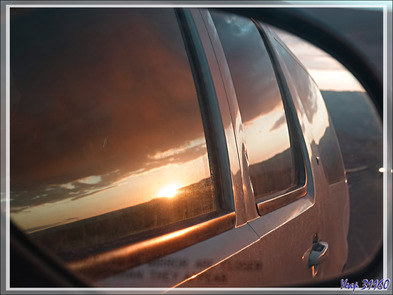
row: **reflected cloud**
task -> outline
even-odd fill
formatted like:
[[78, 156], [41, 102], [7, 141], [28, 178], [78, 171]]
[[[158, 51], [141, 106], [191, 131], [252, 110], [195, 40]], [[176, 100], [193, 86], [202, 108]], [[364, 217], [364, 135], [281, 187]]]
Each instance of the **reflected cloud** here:
[[50, 184], [46, 186], [43, 184], [37, 186], [29, 191], [23, 190], [24, 191], [11, 190], [12, 199], [10, 209], [12, 213], [18, 212], [39, 206], [46, 203], [55, 203], [60, 201], [69, 199], [72, 200], [76, 200], [80, 198], [86, 197], [97, 192], [105, 190], [113, 186], [113, 180], [120, 176], [118, 169], [114, 171], [100, 176], [90, 176], [79, 179], [63, 184]]
[[15, 213], [47, 203], [55, 203], [59, 201], [68, 199], [74, 201], [112, 188], [126, 185], [138, 177], [146, 177], [164, 169], [169, 169], [184, 164], [199, 158], [201, 154], [206, 153], [206, 144], [204, 138], [198, 138], [178, 147], [148, 157], [150, 160], [144, 163], [144, 168], [139, 169], [132, 171], [124, 171], [117, 169], [111, 172], [101, 175], [94, 175], [85, 177], [63, 184], [52, 184], [45, 186], [43, 185], [35, 187], [35, 189], [19, 191], [15, 190], [10, 191], [13, 198], [11, 202], [11, 212]]
[[[12, 22], [13, 47], [12, 70], [12, 84], [15, 90], [11, 100], [11, 127], [13, 131], [11, 135], [11, 186], [15, 188], [31, 191], [40, 183], [62, 183], [66, 185], [77, 179], [89, 182], [99, 180], [83, 179], [92, 175], [104, 175], [118, 168], [124, 173], [141, 169], [151, 169], [164, 163], [151, 161], [148, 154], [158, 160], [173, 156], [170, 162], [189, 161], [189, 155], [171, 150], [174, 146], [182, 149], [185, 143], [204, 137], [194, 84], [182, 41], [175, 19], [162, 17], [162, 11], [150, 9], [147, 18], [142, 16], [147, 13], [134, 10], [121, 10], [110, 13], [102, 11], [67, 11], [54, 9], [49, 12], [37, 8], [36, 15], [25, 12], [25, 17]], [[90, 30], [88, 36], [71, 26], [63, 26], [71, 18], [74, 24], [87, 23]], [[132, 35], [134, 39], [123, 38], [121, 44], [114, 31], [124, 35]], [[111, 26], [111, 30], [101, 19], [107, 19]], [[162, 29], [166, 27], [175, 28], [174, 32]], [[102, 165], [95, 165], [96, 159], [100, 159]], [[94, 68], [94, 80], [90, 70]], [[39, 67], [35, 66], [35, 61], [39, 61]], [[155, 22], [147, 22], [151, 17]], [[27, 34], [25, 27], [31, 28]], [[168, 154], [159, 154], [168, 150]], [[74, 71], [76, 64], [79, 71]], [[45, 46], [39, 43], [45, 41]], [[108, 52], [115, 53], [108, 56]]]
[[102, 181], [101, 176], [89, 176], [78, 180], [77, 181], [77, 182], [87, 184], [96, 184]]
[[290, 146], [288, 128], [286, 122], [286, 118], [283, 109], [277, 108], [275, 110], [265, 115], [260, 116], [250, 121], [243, 125], [250, 165], [266, 160], [272, 157], [276, 154], [285, 150]]
[[269, 131], [273, 131], [279, 128], [284, 124], [286, 124], [286, 118], [284, 113], [273, 125], [270, 129]]
[[254, 26], [252, 22], [250, 22], [246, 19], [244, 17], [240, 17], [235, 15], [224, 15], [223, 13], [224, 19], [224, 20], [228, 26], [228, 30], [232, 32], [232, 34], [237, 35], [237, 37], [241, 37], [243, 35], [247, 34], [253, 27]]
[[66, 189], [71, 190], [75, 189], [75, 185], [74, 185], [70, 183], [66, 183], [68, 184], [64, 184], [60, 185], [61, 188], [65, 188]]
[[190, 150], [190, 149], [194, 149], [198, 150], [201, 148], [206, 148], [206, 144], [204, 138], [200, 138], [190, 141], [184, 145], [176, 148], [170, 149], [166, 151], [162, 152], [159, 152], [153, 155], [148, 155], [148, 158], [154, 160], [161, 160], [166, 159], [183, 154], [184, 154]]
[[[203, 156], [180, 165], [176, 164], [170, 164], [145, 171], [138, 171], [138, 173], [129, 173], [120, 178], [116, 177], [117, 171], [115, 171], [110, 175], [103, 175], [100, 185], [87, 185], [75, 181], [75, 185], [79, 185], [76, 190], [72, 191], [63, 188], [59, 185], [50, 187], [50, 193], [45, 199], [29, 199], [31, 192], [22, 200], [29, 205], [17, 207], [15, 205], [11, 206], [13, 220], [23, 228], [27, 226], [46, 226], [49, 224], [59, 224], [68, 223], [66, 219], [76, 216], [80, 219], [88, 218], [94, 216], [117, 210], [131, 206], [135, 206], [141, 203], [158, 198], [157, 193], [162, 188], [173, 182], [174, 179], [187, 185], [210, 176], [209, 170], [206, 164], [207, 160], [207, 155]], [[188, 187], [190, 188], [178, 188], [177, 192], [191, 196], [200, 189]], [[17, 200], [19, 205], [23, 205], [20, 198]], [[115, 180], [111, 183], [111, 175]], [[105, 183], [108, 186], [101, 186]], [[210, 178], [206, 178], [211, 182]]]

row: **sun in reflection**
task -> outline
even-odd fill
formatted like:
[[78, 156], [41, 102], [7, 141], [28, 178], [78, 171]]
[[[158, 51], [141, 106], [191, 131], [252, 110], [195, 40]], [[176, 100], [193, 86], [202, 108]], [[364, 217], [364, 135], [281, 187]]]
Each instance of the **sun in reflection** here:
[[171, 198], [175, 196], [178, 192], [178, 190], [180, 187], [180, 186], [175, 184], [171, 184], [171, 185], [166, 186], [161, 189], [157, 195], [157, 197], [164, 197]]

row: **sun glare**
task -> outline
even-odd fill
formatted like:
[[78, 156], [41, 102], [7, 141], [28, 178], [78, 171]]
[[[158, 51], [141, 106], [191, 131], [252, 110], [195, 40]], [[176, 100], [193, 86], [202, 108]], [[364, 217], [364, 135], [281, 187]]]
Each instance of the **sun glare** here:
[[174, 197], [177, 193], [177, 192], [180, 187], [179, 185], [170, 185], [163, 187], [159, 192], [157, 196], [160, 197], [165, 197], [170, 198]]

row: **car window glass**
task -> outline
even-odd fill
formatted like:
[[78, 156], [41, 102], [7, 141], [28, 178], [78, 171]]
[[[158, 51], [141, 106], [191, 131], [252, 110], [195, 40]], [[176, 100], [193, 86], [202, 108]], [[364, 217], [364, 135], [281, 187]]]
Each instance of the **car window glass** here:
[[211, 13], [227, 59], [240, 109], [243, 125], [249, 163], [250, 175], [256, 198], [272, 195], [295, 188], [298, 182], [293, 153], [290, 140], [286, 117], [280, 93], [273, 68], [269, 57], [260, 35], [254, 23], [249, 19], [234, 15], [220, 13], [212, 11]]
[[217, 215], [215, 192], [211, 175], [202, 121], [192, 74], [175, 15], [172, 9], [50, 9], [27, 10], [12, 11], [11, 42], [11, 162], [10, 197], [11, 219], [34, 239], [47, 246], [69, 261], [132, 241], [164, 233], [170, 228], [174, 229], [183, 220], [200, 221]]

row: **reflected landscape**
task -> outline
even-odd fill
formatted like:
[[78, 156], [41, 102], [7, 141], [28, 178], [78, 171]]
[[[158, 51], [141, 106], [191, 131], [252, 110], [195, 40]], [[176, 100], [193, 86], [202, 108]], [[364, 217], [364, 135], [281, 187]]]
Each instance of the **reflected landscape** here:
[[[176, 223], [183, 220], [189, 220], [189, 224], [193, 224], [191, 218], [203, 215], [204, 218], [217, 216], [214, 211], [216, 210], [214, 198], [214, 189], [210, 177], [194, 184], [178, 189], [176, 196], [157, 197], [147, 202], [133, 206], [62, 225], [56, 226], [45, 230], [37, 231], [31, 234], [34, 239], [44, 245], [50, 245], [50, 248], [54, 251], [62, 258], [67, 261], [78, 259], [123, 245], [130, 242], [155, 236], [159, 234], [163, 234], [177, 228]], [[200, 221], [201, 217], [194, 220]], [[172, 228], [167, 226], [173, 224]], [[206, 215], [209, 212], [213, 213]]]

